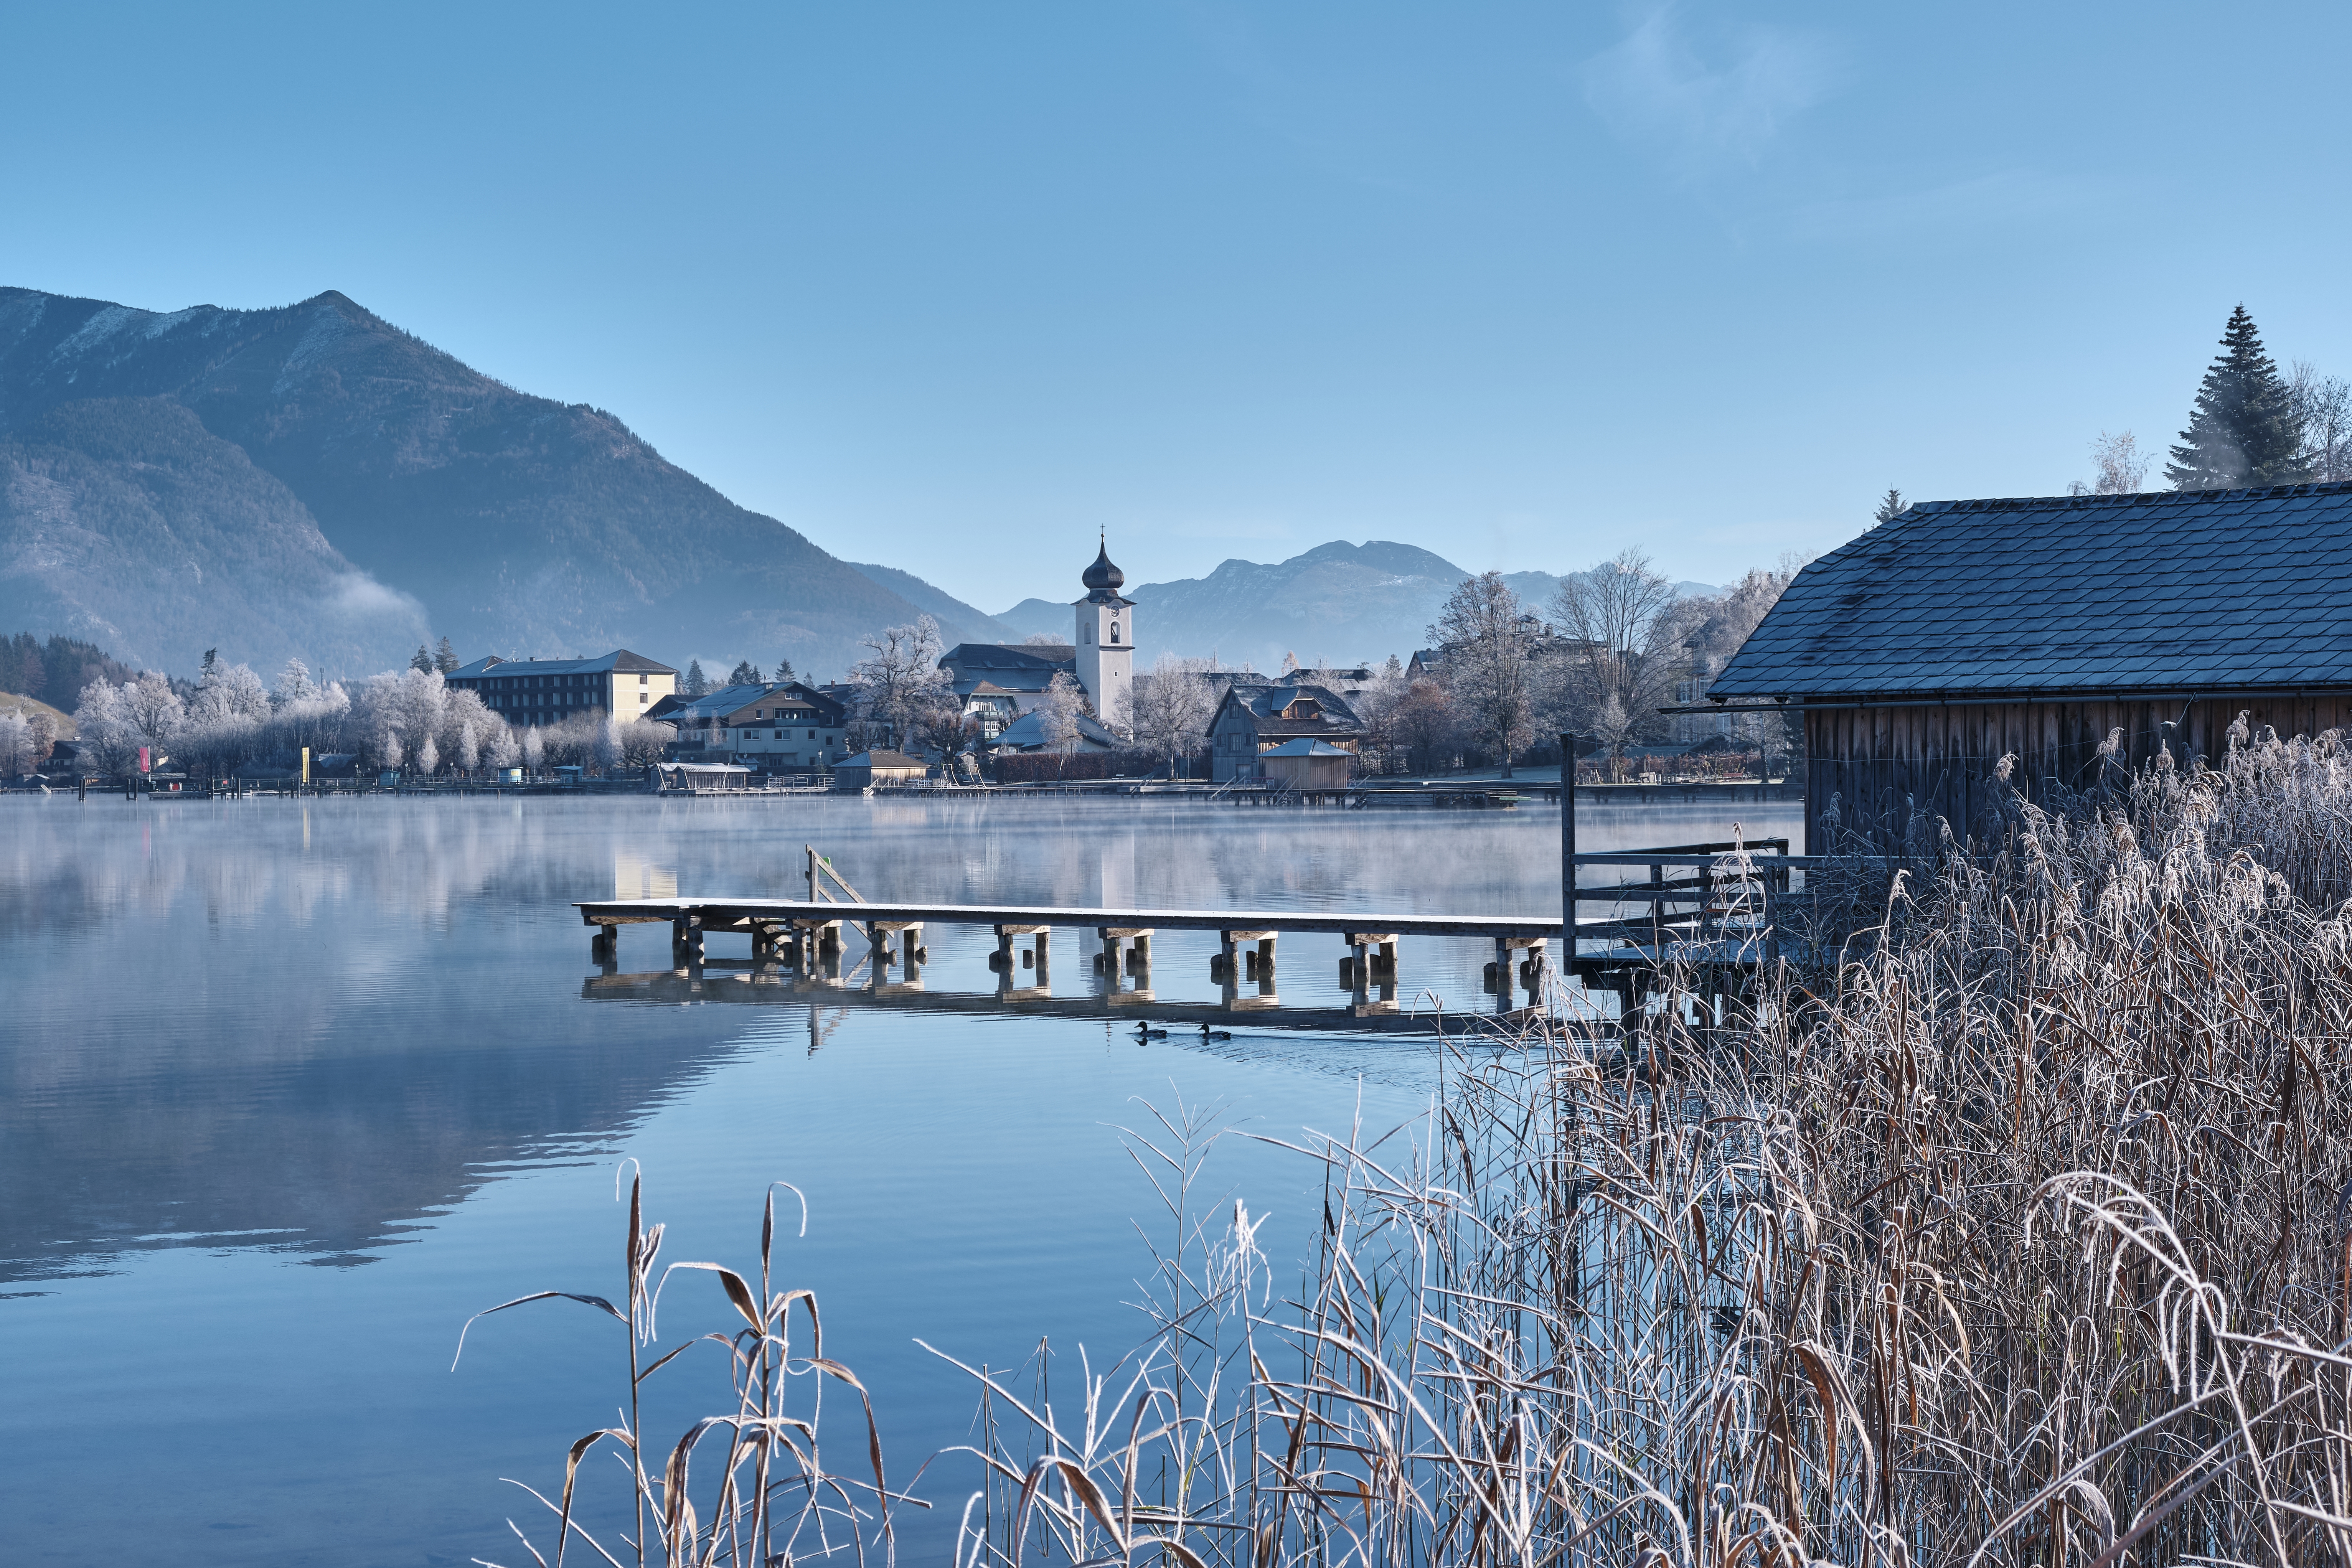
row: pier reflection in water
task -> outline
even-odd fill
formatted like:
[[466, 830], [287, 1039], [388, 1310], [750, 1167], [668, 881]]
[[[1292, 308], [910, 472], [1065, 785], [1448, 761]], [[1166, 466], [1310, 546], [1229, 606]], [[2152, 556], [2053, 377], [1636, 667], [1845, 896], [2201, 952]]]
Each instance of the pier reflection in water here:
[[[1287, 1032], [1223, 1016], [1208, 1041], [1177, 1012], [1223, 1005], [1209, 937], [1158, 932], [1147, 965], [1100, 976], [1069, 934], [1046, 942], [1045, 967], [992, 968], [992, 932], [926, 930], [917, 992], [846, 963], [837, 993], [761, 984], [746, 955], [713, 954], [698, 980], [662, 971], [664, 932], [630, 932], [610, 976], [590, 961], [573, 900], [716, 891], [792, 895], [810, 841], [864, 889], [942, 901], [1201, 908], [1549, 910], [1558, 849], [1542, 815], [1237, 813], [1119, 804], [483, 800], [125, 802], [0, 799], [0, 960], [11, 980], [0, 1041], [0, 1327], [14, 1352], [0, 1422], [11, 1563], [86, 1562], [94, 1518], [181, 1564], [506, 1561], [507, 1475], [545, 1479], [571, 1438], [612, 1418], [611, 1342], [587, 1314], [502, 1319], [448, 1372], [457, 1325], [478, 1308], [531, 1289], [614, 1289], [613, 1160], [642, 1158], [676, 1258], [741, 1258], [767, 1182], [787, 1178], [810, 1194], [813, 1224], [782, 1261], [825, 1302], [828, 1345], [875, 1387], [895, 1475], [965, 1436], [971, 1391], [910, 1346], [916, 1335], [970, 1357], [1016, 1363], [1043, 1335], [1117, 1353], [1137, 1334], [1123, 1302], [1142, 1263], [1129, 1219], [1146, 1210], [1111, 1129], [1178, 1093], [1268, 1131], [1392, 1123], [1426, 1101], [1435, 1058], [1410, 1036]], [[1314, 1184], [1287, 1156], [1237, 1141], [1215, 1157], [1224, 1181], [1276, 1217], [1264, 1237], [1306, 1246]], [[1236, 999], [1337, 1015], [1352, 1005], [1328, 937], [1320, 949], [1286, 943], [1278, 977], [1240, 975]], [[1475, 1011], [1482, 950], [1434, 942], [1405, 952], [1406, 1005], [1424, 988]], [[648, 1426], [673, 1437], [710, 1391], [690, 1373]], [[136, 1410], [142, 1451], [171, 1456], [124, 1483], [121, 1413]], [[1625, 844], [1703, 837], [1718, 823], [1629, 823]], [[708, 1326], [683, 1288], [665, 1303], [665, 1331]], [[952, 1524], [912, 1516], [901, 1539], [919, 1556]], [[743, 994], [790, 997], [766, 1008], [704, 1005]], [[1138, 1044], [1132, 1017], [1170, 1028], [1165, 1041]], [[1118, 1015], [1105, 1023], [1054, 1016], [1079, 1005]]]

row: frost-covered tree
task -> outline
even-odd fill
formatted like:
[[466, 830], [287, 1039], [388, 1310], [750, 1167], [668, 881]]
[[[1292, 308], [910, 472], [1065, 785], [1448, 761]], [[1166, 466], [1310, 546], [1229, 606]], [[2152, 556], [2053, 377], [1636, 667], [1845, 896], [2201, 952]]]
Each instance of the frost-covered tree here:
[[936, 621], [923, 615], [914, 624], [891, 626], [862, 640], [874, 656], [851, 667], [850, 679], [857, 689], [854, 701], [858, 718], [887, 745], [909, 743], [913, 735], [931, 715], [929, 710], [952, 700], [952, 679], [939, 662], [944, 651]]
[[288, 705], [308, 701], [317, 696], [318, 689], [312, 679], [309, 667], [299, 658], [289, 658], [279, 671], [277, 686], [271, 696], [273, 705], [282, 708]]
[[600, 772], [608, 774], [621, 764], [625, 752], [620, 722], [607, 716], [598, 724], [593, 751], [594, 764]]
[[1465, 579], [1448, 596], [1428, 635], [1444, 651], [1447, 692], [1474, 739], [1499, 755], [1506, 775], [1510, 773], [1514, 754], [1532, 739], [1533, 695], [1530, 681], [1531, 633], [1517, 597], [1497, 572], [1490, 572]]
[[31, 772], [36, 764], [31, 727], [21, 714], [12, 710], [0, 714], [0, 778], [15, 778]]
[[526, 769], [534, 773], [542, 768], [545, 758], [545, 742], [540, 727], [531, 725], [523, 731], [520, 747], [522, 763]]
[[480, 749], [477, 724], [464, 723], [457, 727], [457, 765], [467, 775], [474, 773], [480, 764]]
[[415, 754], [416, 770], [421, 775], [429, 777], [437, 773], [440, 761], [438, 745], [434, 738], [428, 733], [421, 742]]
[[494, 732], [488, 756], [491, 766], [499, 769], [509, 769], [520, 765], [522, 760], [522, 748], [519, 740], [510, 729], [501, 726]]
[[446, 675], [453, 672], [460, 668], [461, 662], [456, 653], [450, 638], [445, 635], [439, 639], [434, 654], [433, 668]]
[[1201, 661], [1162, 653], [1150, 670], [1136, 677], [1126, 700], [1128, 724], [1138, 745], [1168, 757], [1172, 775], [1177, 758], [1192, 756], [1208, 742], [1208, 726], [1215, 710], [1218, 691], [1200, 672]]
[[1040, 716], [1041, 734], [1046, 750], [1061, 756], [1077, 752], [1082, 736], [1077, 721], [1086, 706], [1084, 689], [1067, 673], [1057, 672], [1051, 679], [1035, 710]]

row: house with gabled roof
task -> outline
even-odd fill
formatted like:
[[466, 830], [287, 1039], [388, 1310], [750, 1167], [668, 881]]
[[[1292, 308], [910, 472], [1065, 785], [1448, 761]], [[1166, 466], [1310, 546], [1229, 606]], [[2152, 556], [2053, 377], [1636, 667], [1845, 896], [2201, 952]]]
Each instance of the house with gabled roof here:
[[1262, 776], [1261, 754], [1292, 740], [1318, 741], [1358, 755], [1366, 728], [1344, 699], [1326, 687], [1312, 684], [1234, 685], [1227, 687], [1210, 721], [1212, 780], [1221, 783], [1242, 777]]
[[846, 753], [847, 712], [843, 701], [805, 682], [737, 683], [695, 697], [674, 697], [652, 709], [651, 717], [678, 727], [673, 754], [695, 762], [725, 760], [775, 773], [812, 770], [837, 763]]
[[1803, 569], [1706, 693], [1707, 710], [1795, 714], [1803, 723], [1808, 846], [1825, 853], [1851, 835], [1881, 847], [1932, 846], [1943, 823], [1959, 838], [1989, 837], [1997, 827], [2001, 760], [2014, 758], [2011, 784], [2036, 801], [2058, 805], [2111, 781], [2108, 769], [2223, 757], [2238, 719], [2290, 736], [2352, 726], [2352, 484], [1918, 503]]

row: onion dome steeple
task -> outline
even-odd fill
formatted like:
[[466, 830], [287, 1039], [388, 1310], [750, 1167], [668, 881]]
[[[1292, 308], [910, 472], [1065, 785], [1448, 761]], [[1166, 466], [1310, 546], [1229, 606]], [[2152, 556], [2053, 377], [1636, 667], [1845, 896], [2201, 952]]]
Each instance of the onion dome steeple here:
[[1124, 574], [1108, 558], [1106, 540], [1098, 552], [1097, 561], [1086, 569], [1081, 580], [1089, 592], [1089, 597], [1097, 600], [1117, 596], [1124, 583]]

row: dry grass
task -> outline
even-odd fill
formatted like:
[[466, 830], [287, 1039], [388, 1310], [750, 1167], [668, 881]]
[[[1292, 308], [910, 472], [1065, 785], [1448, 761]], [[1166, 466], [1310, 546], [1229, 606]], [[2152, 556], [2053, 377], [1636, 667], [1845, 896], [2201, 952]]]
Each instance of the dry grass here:
[[[1244, 1212], [1212, 1222], [1181, 1201], [1213, 1130], [1180, 1111], [1135, 1145], [1165, 1181], [1183, 1247], [1162, 1251], [1156, 1340], [1139, 1363], [1056, 1413], [989, 1379], [991, 1482], [968, 1507], [959, 1568], [1021, 1562], [1045, 1543], [1072, 1561], [1294, 1563], [1661, 1564], [2352, 1563], [2352, 1097], [2346, 1080], [2352, 989], [2352, 771], [2339, 744], [2252, 738], [2221, 770], [2125, 780], [2074, 821], [2019, 807], [2000, 853], [1895, 889], [1877, 933], [1835, 976], [1771, 975], [1732, 1039], [1677, 1006], [1649, 1018], [1633, 1052], [1577, 1037], [1527, 1037], [1499, 1057], [1464, 1058], [1431, 1117], [1381, 1142], [1353, 1132], [1297, 1145], [1330, 1174], [1322, 1249], [1297, 1295], [1280, 1300]], [[1638, 1062], [1639, 1075], [1603, 1077], [1594, 1061]]]
[[[467, 1321], [539, 1300], [567, 1300], [605, 1313], [626, 1330], [627, 1402], [622, 1424], [584, 1434], [569, 1449], [558, 1500], [514, 1480], [554, 1517], [551, 1560], [510, 1520], [509, 1526], [541, 1568], [560, 1568], [574, 1542], [607, 1564], [659, 1563], [668, 1568], [781, 1563], [801, 1557], [891, 1555], [890, 1504], [901, 1500], [887, 1489], [879, 1436], [867, 1392], [846, 1366], [824, 1355], [822, 1320], [812, 1291], [776, 1289], [771, 1276], [776, 1215], [772, 1187], [762, 1211], [757, 1291], [743, 1275], [713, 1263], [681, 1261], [656, 1272], [664, 1226], [645, 1223], [641, 1173], [631, 1180], [625, 1258], [625, 1312], [600, 1296], [542, 1291], [494, 1306]], [[730, 1359], [733, 1409], [695, 1421], [663, 1457], [642, 1439], [641, 1395], [646, 1382], [668, 1363], [706, 1341], [723, 1348]], [[715, 1275], [740, 1325], [691, 1338], [647, 1363], [642, 1353], [657, 1343], [656, 1310], [668, 1276], [680, 1270]], [[583, 1459], [608, 1443], [617, 1453], [633, 1498], [635, 1530], [609, 1547], [583, 1527], [574, 1511]], [[864, 1414], [863, 1475], [832, 1472], [823, 1462], [819, 1439], [824, 1384], [838, 1381], [857, 1396]], [[693, 1461], [708, 1439], [723, 1448], [699, 1510], [694, 1500]], [[809, 1338], [806, 1355], [793, 1353], [794, 1308], [803, 1315]]]

